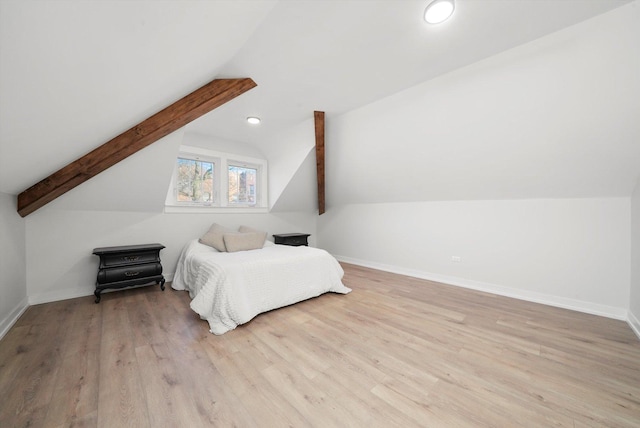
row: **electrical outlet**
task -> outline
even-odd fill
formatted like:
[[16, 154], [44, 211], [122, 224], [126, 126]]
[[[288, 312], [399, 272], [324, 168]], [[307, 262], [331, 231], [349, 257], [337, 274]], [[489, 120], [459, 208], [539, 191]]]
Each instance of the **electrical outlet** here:
[[452, 261], [452, 262], [459, 263], [462, 261], [461, 257], [459, 256], [453, 256], [451, 257]]

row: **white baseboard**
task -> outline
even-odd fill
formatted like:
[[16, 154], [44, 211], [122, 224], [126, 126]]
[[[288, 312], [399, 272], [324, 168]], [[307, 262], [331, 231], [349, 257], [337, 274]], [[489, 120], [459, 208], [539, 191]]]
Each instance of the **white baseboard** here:
[[10, 329], [17, 321], [20, 317], [26, 310], [29, 306], [27, 297], [25, 297], [11, 312], [6, 318], [0, 321], [0, 339], [2, 339]]
[[628, 313], [628, 319], [627, 321], [629, 325], [639, 339], [640, 339], [640, 322], [636, 316], [630, 311]]
[[[28, 297], [29, 305], [41, 304], [81, 297], [92, 296], [95, 290], [93, 286], [90, 288], [85, 286], [83, 287], [69, 288], [67, 289], [33, 295]], [[164, 275], [166, 282], [171, 282], [173, 279], [174, 273], [168, 273]], [[102, 294], [117, 291], [116, 289], [107, 289], [102, 292]]]
[[362, 260], [342, 256], [334, 255], [336, 259], [343, 262], [413, 277], [494, 294], [547, 305], [606, 317], [621, 320], [628, 321], [628, 311], [625, 309], [551, 295], [513, 288], [446, 275], [438, 274]]
[[29, 296], [29, 304], [32, 305], [48, 303], [70, 299], [89, 296], [93, 295], [95, 288], [79, 287], [71, 288], [38, 294]]

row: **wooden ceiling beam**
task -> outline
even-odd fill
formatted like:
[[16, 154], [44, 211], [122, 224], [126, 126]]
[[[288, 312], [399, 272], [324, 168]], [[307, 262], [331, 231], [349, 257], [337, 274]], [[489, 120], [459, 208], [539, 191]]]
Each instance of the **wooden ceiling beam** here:
[[35, 211], [63, 194], [138, 151], [240, 95], [256, 86], [255, 82], [249, 78], [216, 79], [179, 100], [73, 162], [64, 167], [18, 195], [18, 213], [23, 217]]
[[317, 181], [318, 195], [318, 202], [319, 216], [325, 212], [325, 113], [321, 111], [314, 111], [314, 115], [316, 148]]

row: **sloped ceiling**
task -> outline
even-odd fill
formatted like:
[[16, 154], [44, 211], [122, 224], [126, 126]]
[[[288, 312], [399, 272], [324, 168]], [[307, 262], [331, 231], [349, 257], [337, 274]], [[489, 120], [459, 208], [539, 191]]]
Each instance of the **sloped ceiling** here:
[[[14, 195], [215, 77], [252, 77], [259, 87], [187, 126], [189, 132], [250, 144], [269, 157], [269, 138], [309, 119], [314, 109], [326, 111], [328, 121], [356, 108], [629, 3], [625, 0], [564, 0], [552, 2], [533, 0], [457, 0], [455, 17], [438, 27], [427, 26], [421, 16], [428, 1], [237, 1], [107, 1], [93, 2], [78, 0], [40, 1], [0, 0], [0, 191]], [[251, 114], [263, 117], [261, 127], [248, 127], [243, 119]], [[442, 162], [456, 166], [459, 160], [442, 158]]]
[[443, 200], [626, 197], [632, 194], [640, 174], [640, 6], [637, 2], [438, 77], [335, 118], [327, 138], [332, 144], [327, 161], [328, 206], [336, 206], [351, 203], [409, 202]]
[[0, 9], [0, 191], [12, 194], [18, 193], [218, 76], [221, 69], [246, 42], [274, 5], [276, 1], [87, 1], [81, 0], [27, 1], [1, 0]]

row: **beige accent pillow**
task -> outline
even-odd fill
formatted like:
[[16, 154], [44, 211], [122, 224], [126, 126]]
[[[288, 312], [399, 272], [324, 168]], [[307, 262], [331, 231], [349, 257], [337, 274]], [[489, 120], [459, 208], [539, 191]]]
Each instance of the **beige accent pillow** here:
[[199, 240], [200, 243], [210, 246], [214, 248], [219, 251], [223, 252], [227, 251], [223, 237], [225, 233], [229, 233], [233, 230], [224, 227], [214, 222], [209, 229]]
[[242, 233], [261, 233], [265, 235], [265, 239], [263, 245], [263, 247], [274, 245], [271, 241], [267, 240], [268, 233], [264, 231], [253, 228], [248, 226], [242, 225], [239, 228], [239, 232]]
[[266, 239], [266, 232], [248, 232], [244, 233], [236, 232], [231, 233], [225, 233], [223, 237], [227, 252], [233, 252], [250, 250], [262, 248]]
[[241, 225], [238, 230], [241, 233], [250, 233], [248, 232], [255, 233], [265, 233], [266, 236], [266, 232], [261, 231], [251, 227], [243, 225]]

